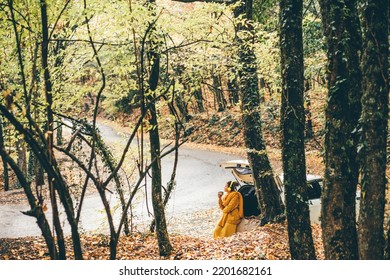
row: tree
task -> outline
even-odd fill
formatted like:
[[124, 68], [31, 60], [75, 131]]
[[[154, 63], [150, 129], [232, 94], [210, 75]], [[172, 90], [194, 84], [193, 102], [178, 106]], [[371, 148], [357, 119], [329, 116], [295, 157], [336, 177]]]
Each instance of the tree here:
[[[44, 88], [46, 103], [46, 113], [47, 119], [45, 133], [46, 131], [46, 141], [49, 165], [55, 165], [54, 160], [54, 124], [53, 105], [52, 84], [48, 61], [49, 51], [49, 33], [47, 9], [47, 4], [45, 0], [40, 0], [41, 24], [42, 31], [41, 54], [41, 59], [44, 76]], [[59, 254], [60, 259], [66, 259], [66, 251], [63, 231], [60, 222], [59, 213], [55, 191], [55, 180], [52, 175], [48, 172], [48, 180], [50, 196], [53, 212], [53, 220], [58, 240]], [[81, 245], [74, 248], [75, 249], [76, 257], [82, 259]], [[74, 219], [73, 206], [72, 209], [68, 209], [71, 214], [69, 217], [72, 221], [72, 225], [75, 226]], [[74, 229], [75, 238], [79, 239], [77, 230]], [[80, 240], [76, 241], [80, 245]]]
[[[231, 106], [233, 106], [239, 102], [238, 85], [237, 79], [237, 75], [234, 74], [236, 73], [229, 73], [228, 76], [227, 85], [229, 93], [229, 101]], [[233, 72], [235, 70], [229, 70]], [[232, 75], [229, 75], [230, 74]]]
[[17, 157], [17, 163], [18, 165], [21, 169], [24, 174], [27, 174], [27, 155], [26, 146], [23, 140], [23, 139], [18, 138], [20, 139], [17, 139], [15, 145], [16, 143]]
[[[70, 189], [54, 154], [55, 145], [53, 141], [54, 125], [54, 106], [53, 89], [58, 81], [54, 78], [51, 71], [53, 66], [51, 58], [53, 54], [50, 48], [51, 37], [55, 29], [49, 31], [49, 16], [46, 1], [41, 0], [38, 5], [23, 7], [19, 6], [15, 7], [13, 1], [7, 1], [8, 14], [6, 10], [1, 11], [8, 17], [8, 21], [13, 30], [16, 45], [15, 49], [18, 73], [20, 78], [14, 87], [16, 93], [21, 92], [23, 94], [16, 94], [12, 100], [12, 104], [0, 105], [1, 114], [15, 129], [18, 133], [22, 135], [25, 142], [34, 156], [50, 178], [49, 183], [53, 213], [54, 226], [57, 237], [52, 236], [44, 211], [45, 205], [38, 189], [36, 191], [38, 198], [30, 187], [31, 183], [30, 179], [13, 161], [9, 154], [3, 148], [1, 152], [2, 158], [5, 158], [15, 173], [25, 192], [32, 209], [23, 213], [36, 218], [46, 242], [52, 259], [66, 259], [66, 251], [57, 204], [58, 198], [65, 211], [71, 230], [74, 255], [76, 259], [83, 259], [80, 237], [78, 230], [78, 224], [79, 220], [76, 216], [73, 198], [70, 194]], [[45, 109], [46, 126], [43, 130], [38, 124], [39, 120], [32, 116], [43, 114]], [[43, 81], [44, 105], [42, 107], [38, 95], [43, 92], [37, 85], [39, 81]], [[59, 19], [71, 1], [66, 1], [54, 25], [58, 24]], [[38, 64], [38, 50], [41, 50], [41, 68]], [[27, 72], [27, 66], [31, 67], [31, 73]], [[13, 84], [9, 83], [5, 86], [12, 88]], [[73, 139], [66, 148], [71, 148]], [[43, 72], [43, 80], [38, 74]], [[29, 85], [27, 77], [32, 79]], [[80, 163], [80, 159], [71, 158]], [[21, 31], [25, 26], [29, 27], [25, 30]], [[82, 202], [78, 211], [80, 214]], [[37, 27], [41, 30], [32, 30]], [[23, 13], [28, 12], [28, 17]], [[58, 7], [52, 6], [53, 10]], [[68, 152], [63, 148], [64, 153]], [[11, 58], [8, 62], [13, 62]], [[34, 99], [31, 98], [34, 93]]]
[[282, 95], [281, 122], [283, 138], [282, 143], [282, 153], [284, 176], [285, 199], [288, 229], [290, 252], [292, 259], [315, 259], [315, 252], [311, 229], [308, 201], [306, 174], [306, 166], [304, 142], [305, 118], [303, 99], [304, 91], [302, 25], [302, 1], [280, 0], [280, 36], [281, 58], [282, 80]]
[[[162, 185], [160, 139], [156, 105], [156, 91], [160, 74], [160, 55], [158, 52], [158, 44], [156, 38], [155, 22], [150, 22], [150, 33], [147, 34], [150, 41], [150, 47], [148, 51], [149, 55], [149, 61], [150, 69], [149, 73], [148, 89], [146, 93], [146, 99], [149, 103], [150, 107], [148, 111], [150, 115], [149, 126], [148, 131], [149, 129], [150, 150], [152, 165], [152, 202], [154, 211], [154, 215], [159, 251], [161, 256], [169, 256], [173, 248], [170, 242], [166, 222], [164, 205], [162, 197]], [[149, 0], [152, 14], [155, 15], [155, 0]]]
[[284, 215], [284, 208], [280, 198], [280, 192], [276, 183], [271, 165], [267, 155], [265, 144], [263, 139], [261, 117], [261, 109], [258, 78], [257, 72], [256, 57], [251, 43], [254, 37], [254, 32], [253, 27], [250, 22], [252, 18], [252, 1], [247, 1], [244, 3], [240, 1], [234, 11], [236, 19], [242, 17], [243, 22], [239, 23], [238, 30], [239, 35], [237, 39], [238, 49], [238, 68], [237, 72], [242, 103], [242, 120], [244, 129], [245, 141], [247, 152], [247, 156], [253, 172], [254, 184], [256, 189], [261, 211], [261, 224], [279, 221]]
[[361, 160], [361, 198], [358, 233], [359, 241], [359, 254], [361, 259], [383, 259], [385, 243], [384, 238], [384, 218], [386, 183], [386, 145], [388, 129], [389, 109], [388, 53], [389, 45], [388, 37], [389, 11], [389, 1], [372, 0], [363, 1], [363, 26], [364, 34], [362, 63], [363, 85], [361, 126], [361, 140], [359, 144]]
[[[14, 2], [10, 0], [6, 5], [7, 10], [3, 9], [2, 12], [9, 19], [10, 25], [6, 27], [13, 31], [13, 37], [15, 41], [14, 49], [16, 54], [16, 69], [18, 70], [17, 81], [14, 86], [12, 103], [5, 106], [0, 105], [0, 109], [4, 117], [15, 129], [19, 134], [23, 135], [24, 139], [38, 159], [50, 178], [52, 179], [51, 184], [56, 189], [51, 192], [53, 198], [57, 195], [63, 205], [72, 230], [73, 246], [75, 258], [82, 259], [81, 246], [77, 228], [74, 218], [74, 211], [70, 195], [56, 161], [52, 153], [52, 148], [48, 147], [48, 139], [51, 132], [50, 127], [50, 121], [47, 122], [48, 126], [45, 131], [46, 135], [41, 131], [31, 115], [32, 108], [36, 108], [40, 106], [31, 102], [31, 98], [35, 83], [38, 77], [35, 76], [35, 70], [37, 66], [37, 53], [40, 48], [41, 52], [41, 59], [44, 76], [46, 96], [50, 98], [51, 90], [50, 74], [47, 62], [48, 62], [47, 49], [49, 38], [47, 19], [47, 7], [45, 1], [40, 1], [40, 5], [28, 6], [14, 6]], [[18, 179], [25, 191], [26, 195], [34, 203], [30, 203], [31, 209], [24, 214], [36, 217], [39, 224], [44, 214], [41, 208], [44, 206], [36, 203], [29, 190], [30, 182], [25, 178], [28, 174], [24, 174], [14, 166], [11, 166], [15, 173], [18, 173]], [[57, 235], [58, 255], [56, 249], [51, 250], [51, 257], [56, 258], [66, 258], [64, 240], [61, 234], [61, 227], [59, 220], [56, 216], [56, 206], [52, 204], [54, 214], [53, 219]], [[32, 82], [28, 85], [27, 78], [27, 66], [30, 66], [33, 74], [31, 77]], [[54, 242], [54, 237], [45, 235], [45, 239], [49, 247], [53, 246]], [[22, 20], [28, 27], [25, 33], [20, 24]], [[46, 108], [48, 111], [52, 110], [50, 100], [48, 100]], [[3, 156], [7, 157], [7, 163], [12, 164], [7, 153], [3, 151]], [[23, 13], [27, 10], [31, 12], [31, 16], [24, 17]], [[32, 25], [35, 28], [41, 28], [38, 33], [32, 30]], [[32, 36], [25, 36], [26, 33]], [[26, 50], [33, 50], [31, 53]], [[6, 74], [11, 74], [8, 70]], [[16, 110], [11, 110], [13, 106]], [[13, 87], [7, 84], [7, 87]], [[47, 231], [42, 229], [43, 233]]]
[[325, 161], [325, 168], [324, 185], [322, 197], [321, 222], [326, 259], [358, 259], [358, 253], [356, 222], [356, 203], [355, 199], [358, 180], [357, 141], [357, 127], [361, 109], [360, 103], [361, 93], [361, 75], [359, 65], [359, 57], [358, 53], [361, 48], [361, 43], [359, 29], [359, 22], [356, 9], [356, 2], [351, 0], [343, 1], [335, 1], [326, 0], [320, 1], [323, 26], [328, 50], [327, 82], [328, 90], [328, 102], [326, 110]]
[[212, 90], [214, 93], [216, 101], [215, 104], [218, 112], [226, 111], [227, 103], [224, 96], [222, 86], [221, 79], [220, 77], [215, 70], [216, 69], [213, 69], [212, 74]]
[[[6, 157], [1, 156], [2, 163], [3, 167], [3, 173], [4, 187], [4, 191], [8, 191], [9, 189], [9, 182], [8, 165], [6, 159]], [[3, 130], [3, 121], [1, 117], [0, 118], [0, 149], [4, 149], [5, 151], [5, 138], [6, 140]]]

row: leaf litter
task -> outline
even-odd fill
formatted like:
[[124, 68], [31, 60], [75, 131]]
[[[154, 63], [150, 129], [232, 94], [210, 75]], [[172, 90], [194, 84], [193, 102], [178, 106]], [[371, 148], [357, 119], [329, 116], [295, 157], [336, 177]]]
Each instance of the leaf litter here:
[[[289, 251], [287, 229], [285, 224], [269, 224], [246, 231], [237, 233], [230, 237], [214, 240], [211, 236], [212, 232], [209, 233], [210, 237], [196, 237], [184, 234], [170, 233], [170, 240], [174, 249], [172, 253], [169, 257], [159, 257], [157, 240], [154, 233], [143, 233], [139, 232], [126, 236], [121, 236], [117, 249], [117, 259], [122, 260], [287, 260], [291, 259]], [[16, 239], [10, 238], [0, 239], [0, 260], [45, 260], [50, 259], [43, 237], [25, 237]], [[81, 241], [83, 245], [83, 255], [85, 260], [104, 260], [109, 259], [109, 236], [101, 234], [93, 234], [87, 235], [85, 234], [81, 236]], [[312, 229], [317, 259], [324, 259], [323, 248], [321, 238], [321, 230], [319, 225], [313, 224]], [[72, 259], [73, 255], [71, 251], [71, 237], [67, 235], [66, 240], [68, 254], [67, 258]], [[191, 231], [191, 227], [186, 230]]]

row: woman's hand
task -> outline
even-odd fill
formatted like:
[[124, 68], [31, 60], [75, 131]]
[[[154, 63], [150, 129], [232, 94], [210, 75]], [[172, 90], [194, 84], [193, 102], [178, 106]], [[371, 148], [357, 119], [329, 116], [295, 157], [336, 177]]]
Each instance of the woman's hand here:
[[219, 200], [223, 195], [223, 192], [221, 191], [218, 192], [218, 196]]

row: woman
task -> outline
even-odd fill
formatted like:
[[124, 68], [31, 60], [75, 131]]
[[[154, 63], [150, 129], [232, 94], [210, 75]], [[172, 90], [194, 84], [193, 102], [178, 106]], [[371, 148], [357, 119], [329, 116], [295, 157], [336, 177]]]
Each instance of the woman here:
[[219, 192], [218, 195], [218, 202], [219, 206], [223, 213], [221, 218], [216, 227], [213, 235], [215, 239], [230, 236], [236, 233], [237, 227], [243, 217], [243, 199], [241, 193], [237, 192], [236, 189], [238, 183], [234, 181], [228, 181], [226, 184], [224, 189], [225, 193]]

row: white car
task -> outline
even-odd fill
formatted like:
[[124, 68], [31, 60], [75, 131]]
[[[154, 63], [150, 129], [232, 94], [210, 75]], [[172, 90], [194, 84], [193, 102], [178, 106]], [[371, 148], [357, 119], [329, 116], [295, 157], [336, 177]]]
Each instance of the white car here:
[[[255, 193], [252, 171], [247, 160], [233, 160], [220, 163], [221, 168], [229, 169], [240, 185], [238, 191], [243, 195], [244, 201], [244, 217], [257, 216], [261, 213], [258, 207], [257, 199]], [[321, 196], [323, 185], [323, 178], [318, 175], [307, 174], [307, 179], [309, 202], [310, 218], [312, 223], [320, 223], [321, 203]], [[281, 197], [284, 202], [283, 174], [275, 177], [281, 192]], [[359, 193], [357, 195], [357, 201], [360, 197]]]

